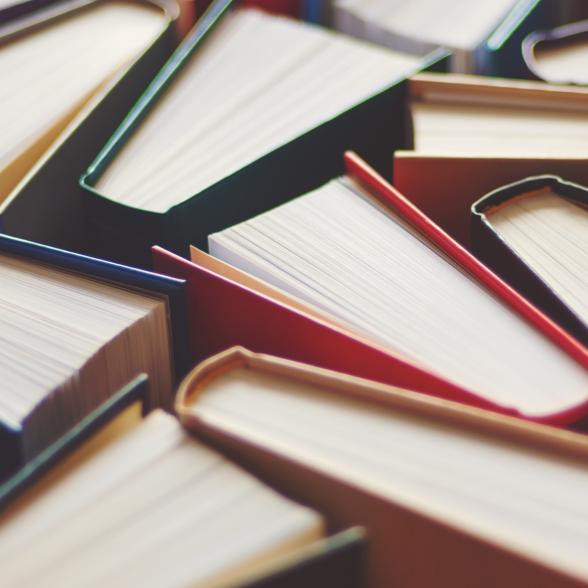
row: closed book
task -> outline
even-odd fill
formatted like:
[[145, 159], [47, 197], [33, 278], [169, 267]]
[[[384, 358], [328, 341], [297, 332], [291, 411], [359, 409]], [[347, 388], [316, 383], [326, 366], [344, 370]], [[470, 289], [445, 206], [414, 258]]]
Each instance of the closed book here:
[[[109, 0], [52, 2], [47, 8], [27, 14], [0, 27], [0, 63], [8, 69], [2, 83], [10, 89], [3, 112], [7, 120], [3, 136], [0, 181], [0, 227], [6, 233], [56, 246], [84, 251], [83, 241], [85, 234], [83, 203], [80, 197], [79, 178], [88, 162], [107, 139], [177, 44], [176, 21], [179, 6], [172, 0], [130, 2]], [[16, 66], [20, 58], [26, 66]]]
[[583, 236], [588, 228], [588, 216], [586, 210], [588, 202], [588, 189], [555, 176], [537, 176], [518, 181], [494, 190], [477, 201], [472, 206], [473, 249], [480, 258], [508, 283], [522, 293], [546, 314], [584, 344], [588, 346], [588, 315], [582, 307], [588, 293], [585, 283], [586, 273]]
[[234, 348], [205, 361], [191, 372], [180, 388], [175, 406], [185, 427], [281, 490], [328, 514], [337, 523], [364, 525], [369, 540], [366, 557], [367, 587], [386, 587], [533, 585], [547, 587], [586, 586], [588, 575], [584, 554], [587, 546], [585, 502], [583, 496], [588, 480], [586, 461], [588, 446], [585, 436], [498, 415], [290, 361]]
[[[310, 189], [341, 170], [341, 152], [352, 145], [383, 171], [388, 167], [389, 153], [404, 144], [404, 78], [410, 73], [437, 64], [445, 52], [416, 57], [386, 50], [294, 20], [249, 9], [227, 13], [208, 13], [180, 47], [82, 178], [90, 236], [99, 255], [147, 266], [150, 246], [157, 243], [186, 256], [190, 243], [205, 247], [207, 234]], [[373, 133], [374, 125], [387, 127], [388, 133]], [[199, 104], [195, 120], [192, 105]], [[323, 79], [320, 72], [328, 70], [330, 75]], [[240, 198], [244, 190], [252, 197]]]

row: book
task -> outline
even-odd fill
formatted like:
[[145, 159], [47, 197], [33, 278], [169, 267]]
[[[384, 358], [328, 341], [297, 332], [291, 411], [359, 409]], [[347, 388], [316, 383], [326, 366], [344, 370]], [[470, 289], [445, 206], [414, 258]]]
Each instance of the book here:
[[289, 361], [234, 348], [201, 364], [190, 373], [179, 390], [176, 407], [184, 426], [265, 480], [342, 524], [362, 524], [370, 539], [367, 556], [367, 586], [493, 586], [499, 585], [583, 586], [588, 580], [585, 492], [588, 487], [588, 444], [585, 436], [502, 416]]
[[588, 346], [588, 312], [585, 301], [588, 297], [588, 286], [585, 280], [587, 262], [585, 236], [588, 226], [588, 189], [553, 176], [540, 176], [523, 180], [500, 188], [483, 197], [473, 205], [473, 245], [476, 252], [493, 270], [584, 344]]
[[588, 49], [588, 21], [584, 20], [564, 25], [547, 31], [536, 31], [529, 34], [523, 41], [522, 49], [525, 62], [531, 74], [538, 79], [551, 83], [587, 85], [588, 79], [583, 69]]
[[28, 462], [73, 427], [133, 377], [145, 371], [151, 378], [150, 401], [153, 406], [171, 406], [174, 379], [185, 374], [187, 337], [185, 318], [184, 282], [170, 278], [0, 235], [1, 311], [2, 328], [0, 369], [3, 382], [3, 398], [0, 410], [0, 445], [2, 449], [0, 475], [4, 476]]
[[[423, 392], [536, 420], [564, 424], [578, 420], [586, 411], [587, 352], [429, 220], [356, 156], [347, 154], [348, 176], [236, 227], [210, 236], [210, 252], [225, 262], [264, 281], [313, 310], [305, 313], [272, 292], [216, 268], [191, 265], [156, 249], [155, 269], [188, 280], [188, 296], [193, 330], [199, 329], [208, 352], [226, 347], [228, 343], [247, 344], [256, 351], [268, 352]], [[274, 218], [280, 229], [273, 231]]]
[[[388, 163], [389, 153], [402, 143], [404, 119], [400, 112], [404, 91], [400, 83], [407, 74], [435, 62], [444, 52], [426, 57], [410, 56], [380, 48], [298, 21], [247, 9], [204, 19], [182, 44], [139, 103], [83, 177], [90, 230], [98, 248], [96, 253], [107, 257], [129, 255], [128, 263], [147, 265], [150, 247], [154, 242], [186, 255], [191, 242], [203, 246], [209, 227], [221, 227], [272, 202], [281, 202], [324, 180], [332, 169], [340, 168], [340, 153], [349, 143], [379, 162]], [[256, 195], [235, 205], [230, 201], [244, 190]], [[372, 124], [387, 124], [392, 132], [373, 134]], [[205, 115], [193, 118], [194, 103]], [[319, 75], [328, 69], [328, 77]], [[200, 165], [191, 165], [196, 157]]]
[[409, 83], [410, 107], [412, 115], [413, 151], [399, 150], [394, 153], [393, 184], [407, 197], [453, 237], [466, 247], [471, 248], [470, 206], [485, 194], [501, 186], [532, 175], [554, 174], [582, 184], [588, 183], [588, 146], [581, 129], [588, 120], [586, 107], [588, 94], [581, 88], [566, 88], [535, 82], [525, 82], [456, 75], [436, 76], [431, 74], [415, 76]]
[[521, 71], [521, 59], [517, 52], [525, 35], [544, 23], [549, 11], [540, 0], [503, 0], [486, 3], [482, 6], [464, 0], [458, 1], [421, 0], [408, 3], [397, 0], [393, 2], [389, 0], [332, 0], [333, 23], [337, 29], [398, 50], [417, 53], [429, 51], [437, 47], [446, 47], [452, 51], [450, 64], [451, 70], [460, 73], [469, 73], [514, 75]]
[[173, 0], [143, 0], [136, 2], [109, 0], [64, 0], [31, 11], [0, 26], [0, 62], [4, 85], [10, 89], [2, 112], [4, 133], [0, 142], [0, 225], [3, 231], [19, 237], [84, 252], [83, 239], [85, 234], [83, 204], [80, 198], [79, 177], [100, 146], [105, 142], [176, 44], [176, 22], [179, 5]]
[[[326, 532], [324, 519], [316, 512], [287, 500], [218, 454], [187, 435], [172, 416], [156, 410], [145, 418], [132, 421], [125, 427], [114, 422], [64, 462], [45, 479], [4, 509], [0, 528], [1, 560], [4, 581], [9, 585], [34, 585], [40, 581], [53, 586], [101, 585], [107, 581], [125, 584], [184, 586], [210, 586], [233, 585], [243, 578], [320, 540]], [[28, 558], [15, 557], [24, 547]]]
[[[4, 129], [0, 157], [0, 195], [5, 198], [18, 182], [104, 82], [135, 57], [159, 35], [165, 22], [164, 14], [145, 4], [134, 5], [121, 2], [100, 2], [45, 21], [44, 25], [28, 32], [11, 24], [0, 38], [4, 37], [0, 53], [0, 65], [3, 82], [10, 90], [5, 99], [0, 123]], [[117, 48], [108, 52], [105, 39], [108, 34], [108, 46]]]
[[[46, 476], [51, 476], [54, 469], [60, 469], [62, 462], [66, 460], [79, 449], [84, 448], [81, 452], [86, 458], [98, 443], [89, 442], [96, 434], [101, 440], [115, 435], [118, 428], [128, 426], [128, 421], [136, 420], [139, 413], [146, 415], [150, 410], [148, 377], [144, 374], [140, 374], [106, 401], [101, 404], [55, 442], [49, 446], [0, 485], [0, 511], [9, 507], [11, 503]], [[99, 432], [107, 428], [107, 432]]]
[[471, 206], [484, 195], [500, 187], [528, 177], [549, 173], [564, 177], [581, 184], [588, 184], [588, 158], [578, 157], [514, 157], [490, 155], [482, 156], [465, 154], [460, 155], [428, 154], [409, 151], [398, 151], [394, 154], [393, 171], [393, 185], [438, 225], [466, 248], [473, 252], [471, 228]]
[[532, 82], [494, 79], [490, 80], [474, 76], [443, 76], [429, 74], [412, 77], [409, 85], [411, 114], [415, 151], [430, 154], [440, 154], [492, 156], [572, 158], [587, 156], [588, 148], [584, 132], [588, 124], [587, 89], [566, 87]]

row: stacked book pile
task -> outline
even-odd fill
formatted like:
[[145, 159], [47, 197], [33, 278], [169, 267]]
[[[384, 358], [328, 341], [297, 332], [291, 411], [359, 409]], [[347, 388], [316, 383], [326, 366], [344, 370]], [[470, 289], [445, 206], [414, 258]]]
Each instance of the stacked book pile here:
[[0, 2], [0, 348], [0, 580], [2, 587], [136, 586], [220, 588], [498, 586], [587, 587], [588, 583], [588, 129], [588, 7], [576, 0], [498, 0], [481, 4], [462, 0], [214, 0], [4, 0]]

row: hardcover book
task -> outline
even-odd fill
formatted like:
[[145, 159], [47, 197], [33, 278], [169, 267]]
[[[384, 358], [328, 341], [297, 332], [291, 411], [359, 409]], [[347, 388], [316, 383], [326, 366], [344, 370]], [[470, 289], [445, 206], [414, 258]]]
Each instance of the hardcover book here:
[[551, 14], [546, 2], [539, 0], [498, 0], [481, 4], [463, 0], [421, 0], [408, 2], [384, 0], [367, 1], [361, 0], [332, 0], [333, 25], [340, 30], [395, 49], [411, 52], [429, 51], [437, 47], [445, 47], [451, 51], [450, 68], [454, 72], [519, 77], [525, 70], [520, 51], [520, 43], [528, 33], [546, 24]]
[[411, 586], [509, 586], [580, 587], [588, 582], [588, 569], [584, 555], [588, 546], [585, 493], [588, 488], [588, 442], [584, 436], [489, 413], [332, 372], [236, 348], [212, 358], [193, 370], [181, 387], [175, 406], [184, 425], [266, 481], [324, 513], [340, 525], [359, 524], [365, 527], [369, 538], [366, 561], [368, 587]]
[[73, 427], [91, 411], [107, 400], [125, 383], [143, 371], [151, 377], [150, 400], [153, 406], [171, 406], [174, 378], [184, 374], [186, 339], [184, 285], [181, 281], [24, 241], [0, 234], [0, 241], [2, 348], [0, 367], [4, 384], [0, 423], [0, 442], [2, 449], [0, 472], [5, 475], [33, 458]]
[[433, 220], [466, 247], [471, 247], [470, 208], [475, 201], [500, 186], [534, 175], [553, 174], [581, 184], [588, 184], [588, 142], [584, 131], [588, 129], [588, 90], [581, 88], [564, 87], [534, 82], [490, 79], [473, 76], [448, 76], [418, 75], [409, 81], [409, 99], [414, 150], [394, 152], [393, 184]]
[[210, 237], [211, 253], [255, 279], [238, 277], [240, 272], [186, 261], [156, 248], [155, 266], [158, 270], [187, 280], [194, 353], [198, 359], [236, 343], [258, 350], [502, 412], [556, 424], [569, 424], [585, 416], [588, 397], [588, 351], [555, 325], [448, 236], [358, 158], [350, 154], [346, 158], [349, 174], [289, 203]]
[[[117, 260], [121, 255], [136, 264], [147, 265], [150, 246], [158, 243], [186, 256], [190, 243], [205, 247], [206, 235], [319, 184], [341, 168], [340, 153], [351, 144], [383, 169], [388, 167], [389, 154], [403, 143], [404, 132], [404, 87], [400, 82], [410, 73], [435, 63], [441, 54], [417, 57], [380, 48], [298, 21], [247, 9], [223, 15], [220, 11], [203, 20], [181, 46], [81, 180], [86, 190], [87, 213], [97, 253]], [[388, 128], [386, 133], [373, 133], [374, 124]]]
[[526, 179], [497, 189], [480, 199], [472, 206], [473, 224], [473, 247], [477, 255], [499, 275], [584, 344], [588, 346], [588, 311], [586, 307], [588, 288], [585, 277], [588, 271], [588, 243], [585, 238], [588, 233], [588, 189], [553, 176], [540, 176]]
[[[21, 473], [2, 488], [3, 500], [0, 515], [0, 560], [5, 585], [31, 586], [40, 583], [50, 586], [100, 586], [107, 582], [112, 585], [183, 586], [262, 588], [288, 588], [294, 581], [359, 588], [363, 572], [361, 565], [365, 539], [361, 528], [347, 528], [331, 533], [326, 527], [327, 521], [317, 512], [285, 498], [184, 431], [175, 418], [158, 410], [143, 419], [136, 387], [147, 384], [143, 378], [127, 388], [83, 422], [73, 436], [61, 442], [58, 456], [53, 455], [50, 472], [39, 472], [37, 463], [34, 480]], [[19, 557], [24, 548], [28, 557]]]
[[586, 57], [588, 53], [588, 20], [583, 20], [545, 31], [536, 31], [530, 34], [524, 39], [522, 47], [524, 59], [529, 71], [535, 78], [551, 83], [587, 85], [588, 77], [585, 71]]
[[178, 14], [178, 5], [172, 0], [143, 0], [136, 2], [121, 0], [67, 0], [55, 3], [0, 26], [0, 69], [6, 94], [2, 110], [2, 136], [0, 140], [0, 226], [4, 232], [55, 246], [84, 251], [83, 243], [86, 232], [78, 179], [88, 162], [112, 132], [176, 44], [175, 20]]

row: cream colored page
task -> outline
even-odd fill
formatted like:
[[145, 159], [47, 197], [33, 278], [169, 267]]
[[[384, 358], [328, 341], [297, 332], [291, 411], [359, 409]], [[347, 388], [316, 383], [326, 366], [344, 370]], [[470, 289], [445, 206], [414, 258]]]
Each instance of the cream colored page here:
[[126, 204], [158, 212], [163, 212], [285, 143], [383, 89], [416, 68], [419, 59], [372, 46], [296, 21], [246, 9], [228, 16], [210, 40], [186, 65], [179, 78], [133, 135], [97, 182], [97, 189], [109, 197]]
[[452, 48], [473, 50], [488, 37], [507, 14], [514, 3], [513, 0], [494, 0], [487, 2], [473, 2], [469, 0], [413, 0], [406, 2], [399, 0], [357, 0], [355, 1], [336, 1], [335, 5], [338, 10], [345, 11], [353, 15], [368, 26], [373, 23], [381, 29], [407, 37]]
[[[283, 498], [223, 458], [186, 435], [172, 416], [157, 413], [149, 417], [133, 438], [119, 443], [118, 451], [110, 451], [101, 461], [110, 463], [111, 469], [102, 472], [98, 460], [87, 464], [84, 478], [56, 489], [54, 498], [51, 502], [41, 497], [30, 525], [33, 529], [27, 535], [26, 558], [1, 557], [3, 581], [12, 585], [33, 586], [40, 584], [63, 587], [102, 586], [193, 586], [207, 584], [282, 544], [301, 538], [308, 541], [321, 534], [322, 520], [318, 515]], [[20, 530], [21, 520], [12, 521], [12, 528], [0, 528], [0, 545]], [[99, 490], [89, 487], [84, 503], [79, 500], [80, 484], [91, 483], [93, 474]], [[42, 529], [34, 528], [34, 521], [48, 519]], [[109, 488], [101, 479], [102, 475], [113, 480]]]
[[0, 140], [0, 169], [7, 165], [77, 104], [120, 68], [138, 56], [162, 32], [165, 18], [161, 11], [137, 4], [118, 2], [103, 2], [65, 18], [0, 47], [0, 78], [3, 86], [0, 125], [2, 136]]
[[440, 376], [495, 403], [536, 416], [548, 414], [575, 406], [588, 398], [588, 372], [436, 250], [416, 236], [393, 213], [385, 212], [346, 180], [338, 179], [319, 189], [252, 219], [209, 237], [209, 247], [211, 254], [301, 299], [346, 325], [351, 329]]
[[160, 300], [18, 258], [2, 255], [0, 261], [0, 380], [3, 384], [3, 393], [0, 402], [0, 413], [5, 421], [18, 423], [26, 415], [50, 392], [75, 375], [76, 371], [107, 343], [163, 304]]
[[507, 205], [487, 214], [492, 226], [513, 250], [584, 323], [588, 325], [588, 212], [585, 208], [548, 190], [535, 195], [515, 199]]
[[539, 76], [552, 83], [574, 83], [584, 85], [588, 83], [588, 35], [583, 35], [564, 43], [553, 44], [549, 42], [540, 43], [535, 47], [534, 56], [534, 66]]
[[192, 408], [195, 414], [210, 424], [246, 442], [272, 448], [277, 453], [367, 489], [379, 495], [477, 534], [508, 549], [514, 549], [546, 564], [564, 568], [588, 580], [588, 506], [585, 499], [588, 488], [588, 468], [579, 462], [568, 462], [549, 454], [524, 448], [465, 430], [373, 406], [309, 385], [245, 369], [236, 369], [212, 380]]
[[588, 155], [588, 113], [526, 107], [496, 107], [484, 105], [421, 103], [411, 105], [414, 127], [415, 151], [430, 154], [498, 156], [539, 157], [579, 157]]

